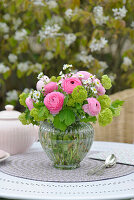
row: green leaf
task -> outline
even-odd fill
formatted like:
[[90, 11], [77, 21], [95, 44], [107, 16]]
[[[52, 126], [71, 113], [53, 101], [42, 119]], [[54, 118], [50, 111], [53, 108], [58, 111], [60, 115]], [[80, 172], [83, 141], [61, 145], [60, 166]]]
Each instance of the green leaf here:
[[64, 100], [64, 102], [63, 106], [67, 105], [67, 104], [69, 97], [70, 96], [66, 96]]
[[63, 122], [64, 121], [67, 126], [68, 126], [75, 122], [75, 116], [74, 112], [70, 109], [67, 108], [67, 109], [62, 110], [59, 114], [60, 121]]
[[59, 115], [56, 115], [54, 118], [54, 124], [55, 128], [62, 130], [60, 131], [65, 131], [67, 127], [64, 122], [61, 122], [59, 118]]
[[121, 101], [117, 99], [118, 100], [113, 101], [111, 105], [112, 107], [116, 108], [123, 105], [124, 103], [124, 101]]
[[44, 106], [42, 106], [41, 108], [40, 106], [38, 117], [39, 115], [39, 119], [40, 118], [44, 116], [47, 118], [49, 113], [48, 109]]
[[97, 121], [97, 118], [94, 116], [89, 116], [80, 120], [82, 121], [80, 122], [85, 122], [85, 123], [89, 122], [93, 122], [93, 123]]

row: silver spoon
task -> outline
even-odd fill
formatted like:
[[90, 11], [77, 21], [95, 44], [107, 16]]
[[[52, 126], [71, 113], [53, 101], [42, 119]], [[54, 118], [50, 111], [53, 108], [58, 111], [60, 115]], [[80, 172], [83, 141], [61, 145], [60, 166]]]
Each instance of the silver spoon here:
[[95, 175], [93, 174], [102, 175], [103, 173], [105, 168], [109, 168], [115, 165], [117, 160], [116, 156], [114, 154], [110, 154], [112, 155], [109, 155], [106, 159], [104, 164], [95, 168], [96, 169], [91, 170], [86, 174], [89, 175]]

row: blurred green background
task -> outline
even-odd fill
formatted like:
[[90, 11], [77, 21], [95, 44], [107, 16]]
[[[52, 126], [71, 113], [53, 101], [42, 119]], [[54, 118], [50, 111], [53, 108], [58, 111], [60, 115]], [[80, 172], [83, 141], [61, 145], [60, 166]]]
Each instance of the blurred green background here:
[[16, 109], [21, 110], [18, 99], [19, 94], [23, 91], [28, 92], [31, 88], [35, 89], [37, 80], [37, 74], [43, 71], [47, 76], [58, 75], [65, 63], [73, 64], [75, 70], [85, 70], [95, 74], [99, 78], [104, 73], [109, 75], [113, 82], [113, 86], [109, 93], [114, 93], [129, 88], [134, 87], [134, 4], [134, 0], [57, 0], [59, 1], [53, 0], [1, 0], [0, 3], [0, 110], [4, 109], [5, 104], [12, 104], [16, 106]]

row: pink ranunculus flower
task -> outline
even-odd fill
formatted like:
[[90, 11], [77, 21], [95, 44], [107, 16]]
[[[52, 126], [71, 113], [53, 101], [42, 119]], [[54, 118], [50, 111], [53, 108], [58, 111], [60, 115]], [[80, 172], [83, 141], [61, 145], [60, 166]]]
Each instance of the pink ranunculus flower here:
[[98, 94], [99, 96], [104, 95], [106, 91], [104, 87], [103, 87], [101, 83], [100, 85], [97, 89]]
[[45, 85], [44, 81], [40, 80], [39, 80], [36, 85], [36, 89], [39, 90], [43, 89]]
[[63, 90], [68, 94], [71, 94], [72, 93], [74, 88], [79, 85], [82, 85], [81, 81], [77, 78], [75, 77], [69, 77], [71, 78], [67, 78], [63, 80], [62, 85]]
[[31, 97], [27, 97], [25, 101], [26, 104], [29, 110], [33, 109], [34, 108], [33, 103], [34, 102], [32, 98], [31, 100]]
[[85, 112], [92, 116], [94, 116], [98, 115], [101, 110], [101, 108], [100, 103], [94, 98], [92, 97], [87, 99], [88, 103], [88, 104], [83, 105], [83, 107], [82, 107], [84, 111]]
[[44, 103], [47, 108], [50, 112], [52, 114], [58, 114], [61, 109], [62, 109], [64, 101], [64, 95], [62, 93], [58, 92], [52, 92], [48, 94], [47, 94], [45, 98], [44, 99]]
[[56, 82], [51, 82], [49, 83], [44, 86], [45, 91], [45, 95], [46, 94], [53, 92], [54, 90], [58, 90], [58, 86]]
[[[88, 72], [84, 71], [78, 71], [76, 74], [77, 77], [81, 80], [86, 80], [91, 77], [89, 76], [92, 76], [92, 74]], [[81, 77], [81, 75], [82, 75], [82, 76]]]

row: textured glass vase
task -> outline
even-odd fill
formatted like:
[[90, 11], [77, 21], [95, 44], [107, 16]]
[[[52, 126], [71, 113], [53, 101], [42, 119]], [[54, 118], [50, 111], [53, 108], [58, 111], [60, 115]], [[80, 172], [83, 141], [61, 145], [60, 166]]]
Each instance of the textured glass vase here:
[[90, 149], [93, 142], [94, 132], [94, 130], [91, 124], [82, 122], [76, 124], [67, 128], [68, 129], [64, 132], [54, 128], [53, 124], [51, 124], [47, 122], [41, 122], [39, 132], [39, 139], [42, 146], [48, 157], [49, 157], [52, 162], [53, 160], [54, 167], [62, 169], [74, 169], [80, 166], [80, 163], [84, 158]]

